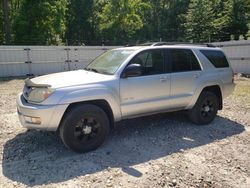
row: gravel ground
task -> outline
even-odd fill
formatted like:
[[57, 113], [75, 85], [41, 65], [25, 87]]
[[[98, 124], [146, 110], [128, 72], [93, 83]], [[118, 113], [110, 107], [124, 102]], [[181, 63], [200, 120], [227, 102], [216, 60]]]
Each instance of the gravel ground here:
[[5, 80], [0, 80], [0, 161], [1, 165], [0, 174], [0, 187], [25, 187], [29, 186], [42, 187], [156, 187], [250, 187], [250, 79], [242, 78], [236, 78], [237, 86], [235, 92], [224, 101], [224, 109], [220, 111], [217, 118], [211, 125], [199, 127], [191, 124], [184, 113], [173, 113], [157, 115], [125, 121], [117, 124], [117, 128], [112, 131], [109, 138], [102, 147], [95, 151], [84, 154], [76, 154], [66, 149], [55, 134], [41, 131], [27, 130], [20, 125], [16, 112], [15, 98], [17, 93], [21, 91], [23, 84], [23, 79]]

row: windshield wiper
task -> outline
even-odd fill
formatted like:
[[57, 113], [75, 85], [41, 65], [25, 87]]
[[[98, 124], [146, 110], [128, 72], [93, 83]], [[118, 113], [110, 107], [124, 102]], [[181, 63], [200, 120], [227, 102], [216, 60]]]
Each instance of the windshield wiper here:
[[96, 69], [94, 68], [84, 68], [84, 70], [90, 71], [98, 73], [100, 72]]

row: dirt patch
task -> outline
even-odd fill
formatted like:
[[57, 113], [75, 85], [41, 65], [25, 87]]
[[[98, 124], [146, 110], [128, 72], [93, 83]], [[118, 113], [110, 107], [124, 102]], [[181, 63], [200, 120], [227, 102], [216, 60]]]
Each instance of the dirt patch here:
[[48, 187], [165, 187], [250, 187], [250, 79], [244, 78], [236, 79], [237, 86], [235, 92], [224, 101], [224, 108], [213, 123], [208, 126], [196, 126], [189, 122], [185, 113], [175, 113], [163, 114], [130, 120], [119, 123], [104, 145], [96, 151], [84, 154], [76, 154], [66, 149], [55, 135], [49, 132], [33, 131], [28, 131], [20, 125], [16, 113], [15, 97], [23, 88], [23, 79], [15, 80], [0, 80], [0, 157], [1, 161], [0, 182], [1, 187], [25, 187], [29, 186]]

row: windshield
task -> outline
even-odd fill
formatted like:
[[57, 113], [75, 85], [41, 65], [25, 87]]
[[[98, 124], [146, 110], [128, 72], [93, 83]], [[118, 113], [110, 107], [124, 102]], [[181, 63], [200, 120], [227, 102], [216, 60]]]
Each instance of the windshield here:
[[128, 56], [132, 54], [135, 51], [131, 50], [112, 50], [107, 52], [106, 52], [98, 57], [88, 65], [85, 69], [86, 70], [104, 74], [108, 74], [113, 75], [118, 69], [124, 61], [125, 60], [126, 60]]

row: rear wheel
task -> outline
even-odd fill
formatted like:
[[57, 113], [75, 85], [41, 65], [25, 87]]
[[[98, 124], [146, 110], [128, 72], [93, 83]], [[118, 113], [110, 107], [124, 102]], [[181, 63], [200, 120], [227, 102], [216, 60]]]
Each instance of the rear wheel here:
[[105, 140], [108, 135], [110, 129], [109, 120], [106, 114], [100, 107], [89, 104], [84, 105], [80, 105], [73, 108], [67, 113], [62, 122], [60, 128], [60, 136], [63, 142], [66, 146], [74, 151], [79, 153], [86, 152], [93, 150], [99, 147]]
[[217, 114], [219, 106], [219, 102], [218, 98], [214, 93], [207, 91], [203, 91], [199, 97], [195, 105], [189, 112], [189, 116], [192, 122], [193, 122], [198, 125], [205, 125], [210, 123], [213, 121]]

